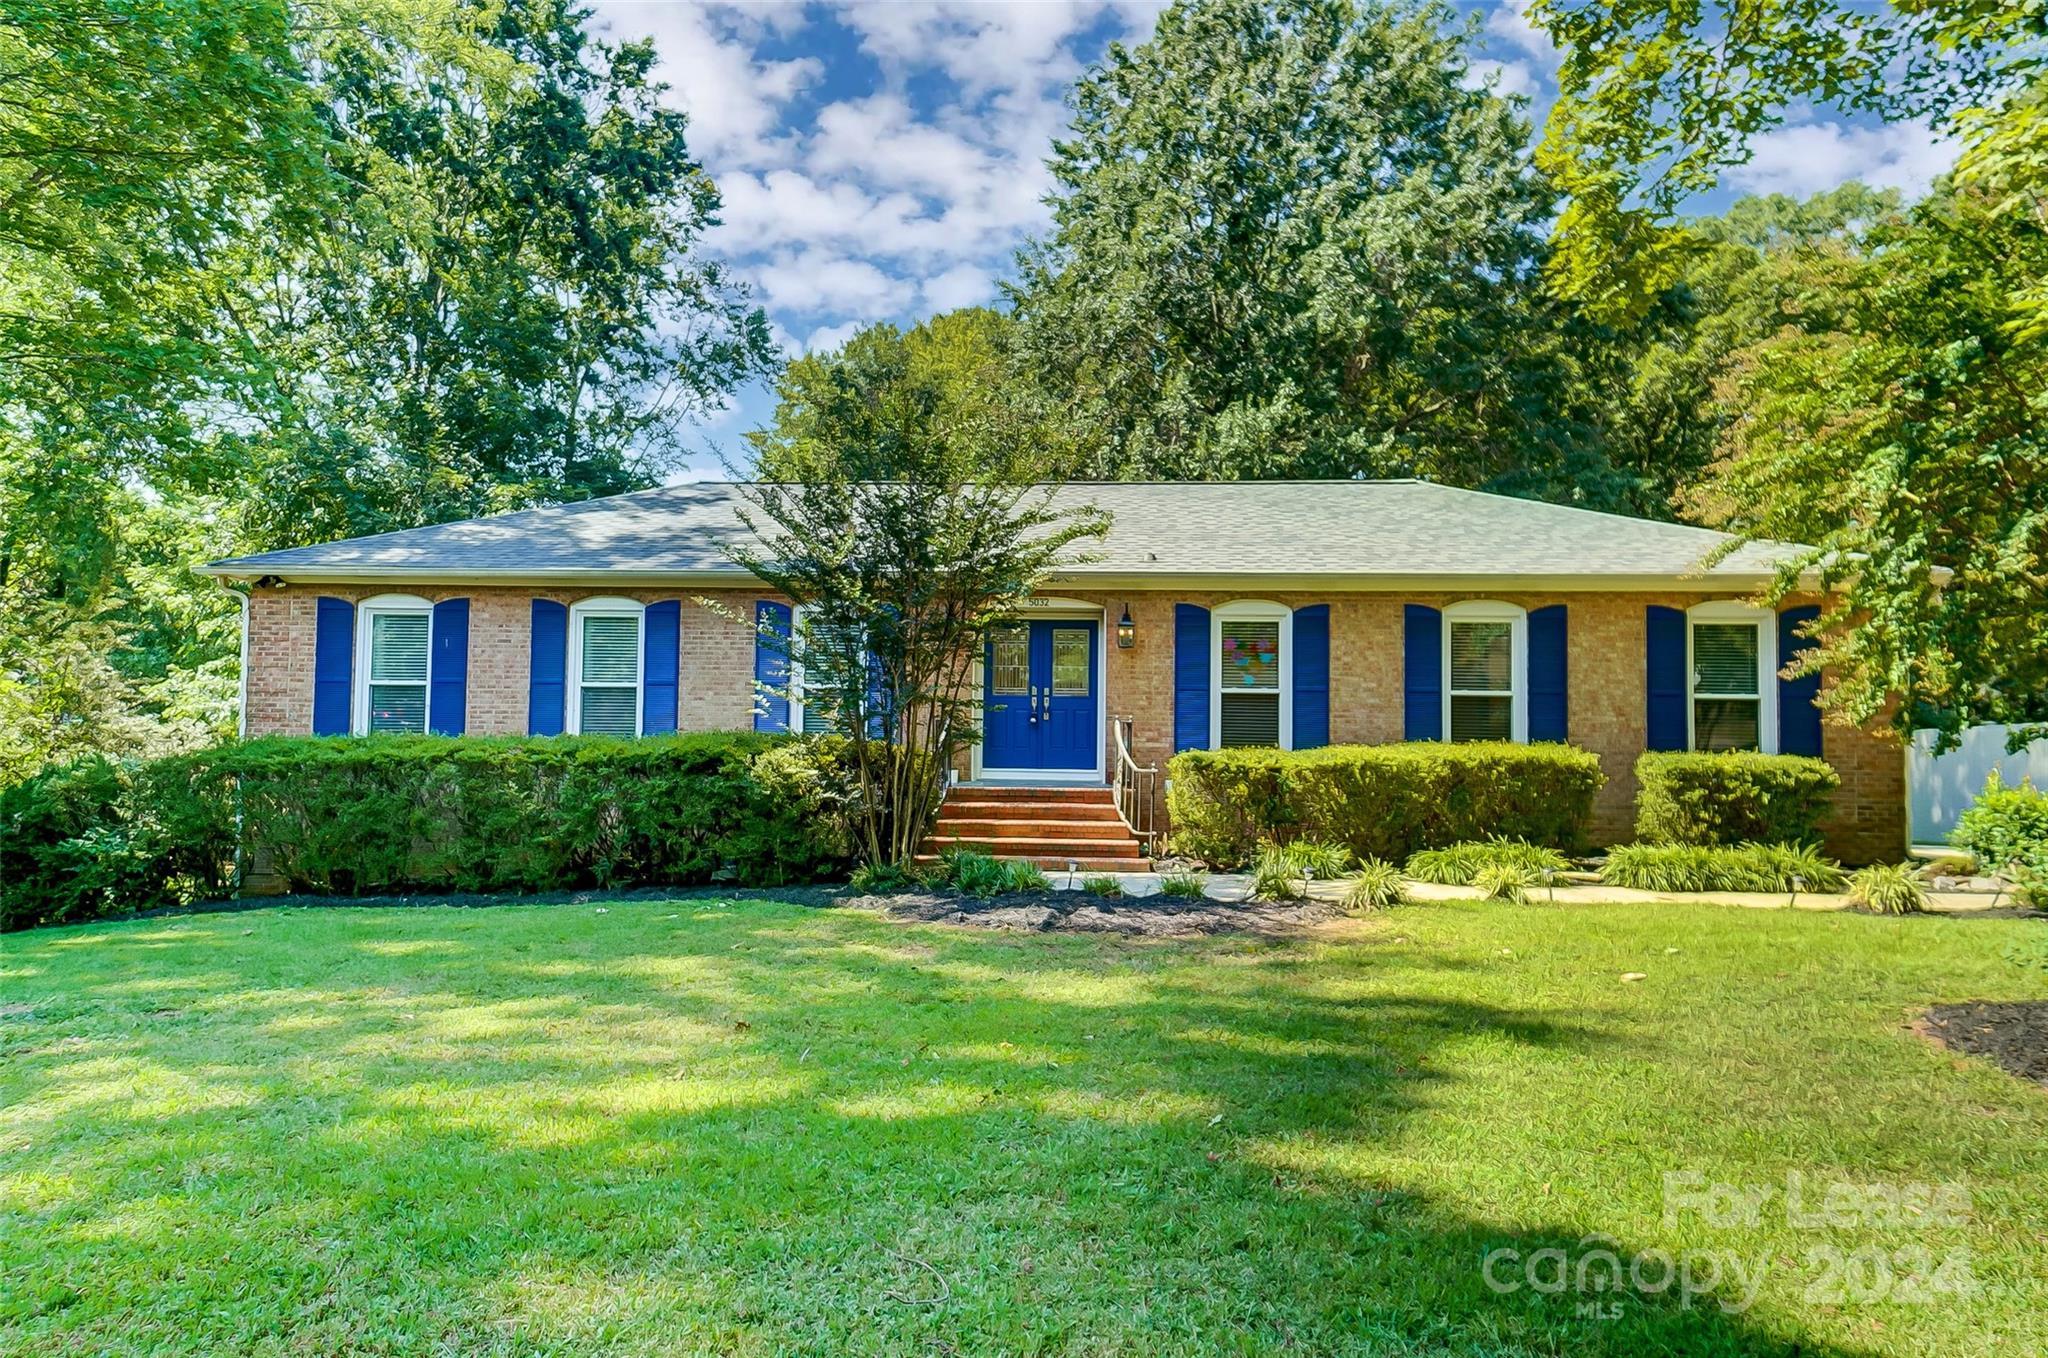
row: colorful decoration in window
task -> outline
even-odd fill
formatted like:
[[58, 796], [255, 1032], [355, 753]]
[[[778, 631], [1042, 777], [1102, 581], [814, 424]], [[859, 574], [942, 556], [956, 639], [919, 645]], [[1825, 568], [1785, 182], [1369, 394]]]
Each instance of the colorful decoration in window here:
[[1225, 622], [1221, 628], [1222, 680], [1224, 687], [1260, 690], [1278, 690], [1278, 622]]

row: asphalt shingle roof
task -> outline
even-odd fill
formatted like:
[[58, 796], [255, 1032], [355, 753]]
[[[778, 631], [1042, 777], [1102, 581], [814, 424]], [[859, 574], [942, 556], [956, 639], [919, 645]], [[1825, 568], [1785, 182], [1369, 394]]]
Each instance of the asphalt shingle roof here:
[[[1393, 481], [1184, 483], [1069, 483], [1056, 489], [1061, 503], [1095, 505], [1113, 516], [1109, 534], [1067, 578], [1137, 580], [1147, 577], [1302, 577], [1636, 579], [1699, 577], [1703, 558], [1728, 539], [1709, 530], [1405, 480]], [[745, 531], [734, 510], [741, 491], [732, 483], [685, 483], [596, 500], [228, 559], [205, 568], [220, 576], [277, 575], [307, 579], [550, 579], [613, 575], [644, 579], [742, 576], [727, 552]], [[1742, 584], [1765, 575], [1794, 548], [1751, 543], [1717, 565], [1701, 583]]]

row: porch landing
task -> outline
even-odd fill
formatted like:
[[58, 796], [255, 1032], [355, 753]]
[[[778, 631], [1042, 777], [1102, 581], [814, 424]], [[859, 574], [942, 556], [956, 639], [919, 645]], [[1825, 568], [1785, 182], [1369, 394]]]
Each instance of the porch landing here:
[[934, 829], [921, 847], [918, 862], [935, 861], [942, 852], [954, 848], [973, 849], [1002, 858], [1027, 860], [1048, 871], [1065, 871], [1070, 863], [1083, 872], [1143, 873], [1152, 867], [1143, 845], [1119, 817], [1110, 787], [1101, 784], [1025, 785], [976, 781], [955, 786], [942, 803]]

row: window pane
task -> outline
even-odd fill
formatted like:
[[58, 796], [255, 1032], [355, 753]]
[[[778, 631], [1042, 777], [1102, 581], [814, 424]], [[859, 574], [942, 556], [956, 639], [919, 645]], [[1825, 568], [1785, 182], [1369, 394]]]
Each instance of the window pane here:
[[1759, 749], [1759, 702], [1754, 699], [1712, 699], [1695, 702], [1695, 748], [1704, 751]]
[[371, 617], [370, 644], [370, 682], [425, 682], [427, 678], [429, 634], [429, 616], [424, 613], [387, 614], [373, 613]]
[[1028, 687], [1028, 627], [1018, 626], [996, 629], [991, 636], [992, 658], [992, 692], [997, 695], [1026, 695]]
[[583, 617], [581, 668], [581, 679], [586, 683], [635, 683], [638, 677], [639, 619], [633, 616], [593, 615]]
[[386, 732], [425, 732], [426, 686], [422, 684], [373, 685], [369, 689], [368, 730], [373, 733]]
[[1756, 695], [1759, 691], [1759, 627], [1748, 623], [1698, 623], [1693, 629], [1695, 692], [1720, 695]]
[[1085, 628], [1054, 628], [1052, 635], [1052, 690], [1054, 694], [1072, 696], [1090, 693], [1089, 668], [1089, 634]]
[[1277, 694], [1236, 692], [1226, 691], [1221, 697], [1221, 744], [1225, 747], [1252, 746], [1277, 746], [1279, 742], [1279, 698]]
[[1279, 625], [1277, 621], [1227, 621], [1221, 624], [1221, 665], [1220, 686], [1224, 691], [1245, 690], [1278, 692], [1278, 647]]
[[585, 734], [603, 734], [632, 736], [637, 733], [638, 694], [636, 689], [629, 687], [586, 687], [580, 690], [580, 731]]
[[1508, 696], [1476, 696], [1454, 695], [1451, 699], [1451, 726], [1450, 739], [1455, 742], [1485, 740], [1507, 741], [1512, 739], [1512, 698]]
[[1512, 689], [1512, 624], [1506, 621], [1452, 622], [1450, 632], [1451, 690], [1506, 691]]

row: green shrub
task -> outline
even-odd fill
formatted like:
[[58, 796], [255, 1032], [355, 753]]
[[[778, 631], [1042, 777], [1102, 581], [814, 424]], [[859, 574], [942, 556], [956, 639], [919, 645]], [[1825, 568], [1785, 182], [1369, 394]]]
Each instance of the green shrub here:
[[1973, 855], [1981, 872], [2006, 874], [2016, 863], [2036, 874], [2048, 873], [2048, 795], [2025, 780], [2017, 787], [2005, 787], [1994, 770], [1976, 801], [1960, 817], [1949, 841]]
[[1881, 914], [1903, 914], [1923, 912], [1927, 907], [1926, 895], [1911, 865], [1871, 865], [1851, 875], [1847, 884], [1848, 901]]
[[1121, 898], [1124, 894], [1122, 883], [1118, 877], [1109, 874], [1088, 875], [1082, 879], [1081, 886], [1083, 891], [1098, 896], [1108, 898]]
[[1809, 846], [1752, 844], [1730, 847], [1682, 845], [1637, 844], [1613, 848], [1601, 873], [1601, 881], [1626, 888], [1665, 893], [1688, 892], [1826, 892], [1840, 890], [1845, 880], [1841, 867]]
[[1161, 893], [1170, 898], [1199, 900], [1206, 897], [1207, 881], [1205, 874], [1187, 871], [1177, 871], [1163, 874], [1160, 880]]
[[1351, 852], [1342, 844], [1317, 842], [1309, 840], [1296, 840], [1285, 845], [1284, 850], [1300, 874], [1305, 876], [1311, 872], [1319, 880], [1333, 880], [1341, 876], [1351, 864]]
[[1392, 864], [1378, 858], [1367, 858], [1360, 863], [1356, 871], [1351, 874], [1343, 902], [1347, 910], [1355, 913], [1378, 910], [1405, 903], [1407, 898], [1403, 876], [1400, 870]]
[[1052, 890], [1051, 883], [1045, 872], [1033, 863], [1018, 860], [1008, 860], [1003, 865], [1005, 872], [1005, 889], [1010, 892], [1042, 892]]
[[971, 849], [956, 848], [945, 851], [941, 860], [944, 873], [941, 884], [949, 886], [967, 895], [985, 898], [1008, 892], [1010, 877], [1006, 864], [986, 853]]
[[917, 875], [900, 865], [892, 863], [864, 862], [855, 867], [848, 882], [856, 890], [869, 893], [884, 894], [900, 892], [920, 884]]
[[[289, 891], [354, 896], [397, 891], [528, 891], [724, 881], [768, 886], [835, 876], [846, 868], [842, 743], [731, 732], [635, 739], [382, 736], [358, 739], [276, 737], [231, 744], [126, 770], [100, 762], [90, 774], [54, 770], [8, 791], [0, 827], [0, 917], [13, 927], [229, 894], [241, 861], [274, 873]], [[67, 902], [50, 897], [59, 875], [69, 879]]]
[[1495, 861], [1484, 864], [1474, 873], [1470, 885], [1479, 890], [1483, 899], [1527, 903], [1529, 889], [1537, 883], [1537, 876], [1523, 865], [1509, 861]]
[[1300, 866], [1284, 846], [1268, 843], [1259, 847], [1250, 866], [1250, 894], [1255, 898], [1269, 900], [1292, 900], [1298, 898], [1304, 893]]
[[1250, 862], [1262, 841], [1341, 844], [1354, 858], [1377, 857], [1399, 862], [1415, 851], [1498, 834], [1568, 850], [1582, 843], [1596, 793], [1604, 781], [1596, 755], [1567, 745], [1547, 744], [1412, 742], [1377, 746], [1333, 746], [1293, 752], [1262, 748], [1183, 752], [1171, 759], [1169, 801], [1175, 850], [1227, 867]]
[[133, 815], [139, 771], [134, 767], [94, 755], [46, 769], [0, 791], [0, 931], [94, 919], [106, 913], [177, 903], [179, 882], [165, 867], [164, 841], [153, 819]]
[[1682, 752], [1648, 752], [1634, 765], [1638, 784], [1636, 834], [1645, 843], [1707, 845], [1818, 842], [1818, 825], [1841, 781], [1833, 768], [1820, 759], [1732, 750], [1718, 753]]
[[1516, 868], [1538, 880], [1544, 871], [1560, 872], [1569, 867], [1568, 860], [1555, 850], [1510, 839], [1497, 838], [1420, 851], [1410, 856], [1406, 866], [1406, 875], [1420, 881], [1449, 885], [1473, 885], [1478, 873], [1489, 867], [1503, 866]]

